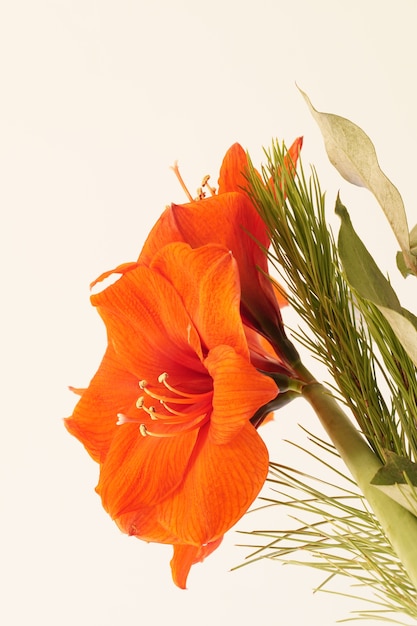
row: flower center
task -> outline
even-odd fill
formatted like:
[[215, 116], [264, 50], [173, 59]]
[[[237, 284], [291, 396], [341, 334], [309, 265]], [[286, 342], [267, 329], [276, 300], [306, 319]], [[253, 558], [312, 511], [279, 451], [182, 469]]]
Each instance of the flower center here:
[[[117, 425], [122, 425], [126, 423], [139, 423], [139, 431], [143, 436], [172, 437], [199, 428], [208, 420], [212, 405], [212, 391], [202, 392], [189, 392], [180, 390], [167, 383], [168, 375], [166, 371], [158, 377], [158, 383], [164, 387], [150, 386], [146, 380], [139, 381], [139, 387], [145, 393], [139, 396], [136, 402], [136, 408], [142, 412], [140, 416], [129, 416], [118, 413]], [[155, 399], [159, 405], [147, 405], [147, 399]]]
[[188, 198], [190, 202], [201, 200], [206, 196], [206, 188], [212, 196], [216, 194], [216, 189], [209, 184], [210, 175], [204, 176], [202, 180], [201, 185], [197, 190], [197, 197], [193, 198], [186, 185], [180, 173], [177, 160], [171, 168], [174, 172], [181, 186]]

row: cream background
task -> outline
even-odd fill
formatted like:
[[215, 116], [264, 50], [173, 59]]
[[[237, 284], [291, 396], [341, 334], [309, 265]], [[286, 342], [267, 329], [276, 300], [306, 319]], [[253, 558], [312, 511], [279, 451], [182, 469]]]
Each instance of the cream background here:
[[[220, 549], [190, 573], [188, 592], [177, 590], [170, 581], [170, 547], [150, 545], [122, 536], [104, 512], [94, 491], [98, 470], [77, 441], [66, 433], [60, 418], [71, 413], [75, 400], [66, 385], [85, 386], [97, 367], [104, 348], [104, 330], [88, 299], [88, 283], [104, 270], [136, 258], [148, 230], [168, 202], [186, 200], [168, 167], [177, 158], [187, 183], [194, 190], [207, 172], [215, 181], [224, 151], [236, 140], [249, 149], [256, 164], [274, 135], [289, 142], [304, 134], [303, 162], [314, 162], [328, 198], [329, 221], [337, 228], [332, 206], [338, 189], [367, 245], [401, 291], [404, 304], [416, 309], [412, 283], [405, 283], [394, 268], [395, 242], [375, 202], [365, 190], [350, 187], [328, 164], [318, 130], [296, 88], [295, 81], [308, 93], [317, 108], [346, 116], [361, 126], [375, 142], [383, 169], [401, 190], [412, 226], [417, 221], [415, 191], [417, 6], [416, 0], [327, 0], [190, 1], [3, 0], [0, 5], [0, 165], [2, 308], [2, 339], [1, 536], [2, 596], [0, 618], [5, 626], [34, 624], [70, 626], [108, 626], [116, 624], [271, 624], [329, 626], [363, 605], [340, 597], [311, 591], [324, 579], [321, 573], [265, 561], [231, 573], [228, 569], [242, 562], [248, 551], [234, 546], [243, 538], [231, 531]], [[297, 423], [318, 432], [314, 417], [300, 401], [283, 410], [265, 431], [273, 460], [295, 464], [294, 452], [282, 439], [300, 439]], [[246, 515], [237, 528], [287, 525], [285, 511]]]

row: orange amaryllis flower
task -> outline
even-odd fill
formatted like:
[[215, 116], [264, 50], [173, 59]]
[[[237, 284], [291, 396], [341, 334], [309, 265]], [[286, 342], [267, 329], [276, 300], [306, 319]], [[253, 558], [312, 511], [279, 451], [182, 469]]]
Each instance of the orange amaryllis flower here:
[[100, 463], [100, 476], [97, 489], [105, 508], [123, 531], [145, 540], [173, 545], [172, 573], [175, 584], [184, 589], [191, 564], [201, 560], [218, 546], [224, 533], [245, 513], [261, 489], [268, 471], [268, 455], [265, 445], [250, 420], [259, 408], [271, 402], [279, 394], [275, 382], [258, 371], [251, 361], [250, 348], [240, 313], [240, 282], [236, 261], [227, 249], [216, 244], [193, 249], [187, 244], [178, 242], [167, 245], [154, 255], [149, 264], [133, 263], [116, 268], [121, 278], [91, 298], [105, 323], [108, 335], [108, 347], [99, 369], [66, 423], [67, 429], [80, 440], [94, 459]]
[[[161, 246], [173, 241], [184, 241], [195, 247], [210, 243], [218, 243], [225, 246], [232, 251], [239, 268], [242, 292], [241, 311], [244, 321], [269, 339], [279, 354], [291, 363], [298, 358], [295, 350], [285, 337], [279, 305], [286, 303], [284, 298], [279, 302], [268, 274], [268, 264], [265, 252], [270, 244], [267, 228], [244, 189], [248, 185], [244, 175], [248, 165], [247, 155], [239, 144], [234, 144], [225, 155], [220, 172], [218, 194], [182, 205], [173, 204], [165, 210], [148, 237], [139, 258], [139, 262], [149, 263]], [[302, 143], [302, 138], [298, 138], [289, 149], [286, 162], [289, 171], [294, 171]]]

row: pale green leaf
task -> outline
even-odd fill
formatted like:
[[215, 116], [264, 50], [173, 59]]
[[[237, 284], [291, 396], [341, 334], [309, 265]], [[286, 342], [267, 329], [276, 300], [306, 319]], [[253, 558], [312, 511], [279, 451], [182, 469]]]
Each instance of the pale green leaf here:
[[415, 256], [417, 256], [417, 223], [410, 232], [409, 239], [410, 237], [410, 249], [411, 253]]
[[408, 483], [417, 488], [417, 463], [411, 461], [408, 457], [397, 454], [390, 450], [384, 450], [384, 456], [386, 460], [385, 464], [377, 472], [371, 482], [374, 485], [393, 485], [399, 483]]
[[413, 324], [404, 314], [388, 308], [379, 306], [379, 308], [389, 323], [395, 334], [410, 357], [417, 368], [417, 330]]
[[402, 307], [401, 311], [403, 316], [409, 320], [416, 329], [417, 331], [417, 316], [413, 313], [403, 307]]
[[348, 211], [341, 202], [339, 195], [336, 201], [335, 212], [341, 219], [341, 226], [338, 239], [338, 249], [348, 282], [365, 298], [380, 306], [401, 311], [401, 305], [390, 283], [384, 276], [354, 229]]
[[325, 146], [329, 159], [343, 177], [350, 182], [356, 185], [365, 187], [372, 192], [383, 209], [403, 252], [408, 258], [410, 254], [409, 235], [406, 214], [402, 198], [398, 190], [380, 169], [374, 145], [364, 131], [358, 126], [345, 118], [332, 114], [317, 111], [306, 94], [300, 90], [307, 104], [323, 135]]
[[388, 280], [383, 275], [361, 240], [356, 233], [352, 225], [347, 209], [343, 206], [338, 196], [336, 203], [336, 212], [341, 218], [341, 226], [338, 239], [338, 249], [347, 280], [360, 296], [376, 305], [388, 321], [393, 331], [416, 366], [417, 366], [417, 330], [410, 313], [402, 308], [396, 295]]
[[406, 278], [409, 276], [414, 274], [414, 271], [407, 265], [405, 261], [404, 254], [400, 251], [398, 251], [396, 255], [396, 263], [397, 267], [404, 278]]

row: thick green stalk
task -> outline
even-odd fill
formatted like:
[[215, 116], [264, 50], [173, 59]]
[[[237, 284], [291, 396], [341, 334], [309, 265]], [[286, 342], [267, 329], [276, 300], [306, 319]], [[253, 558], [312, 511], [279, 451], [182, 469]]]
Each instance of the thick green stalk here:
[[302, 394], [313, 408], [334, 445], [372, 509], [384, 532], [402, 563], [409, 576], [410, 580], [417, 590], [417, 518], [370, 483], [382, 464], [344, 412], [324, 386], [318, 383], [309, 383], [304, 388]]

